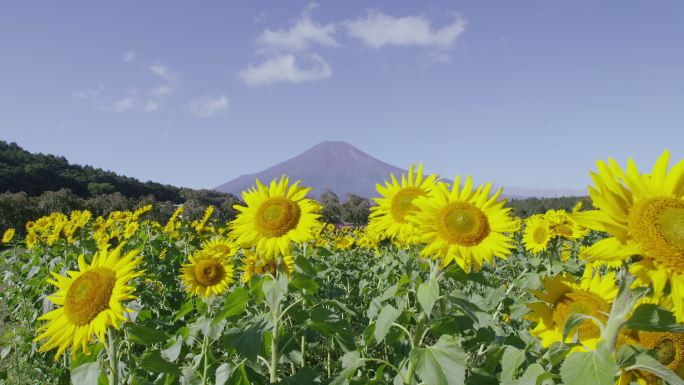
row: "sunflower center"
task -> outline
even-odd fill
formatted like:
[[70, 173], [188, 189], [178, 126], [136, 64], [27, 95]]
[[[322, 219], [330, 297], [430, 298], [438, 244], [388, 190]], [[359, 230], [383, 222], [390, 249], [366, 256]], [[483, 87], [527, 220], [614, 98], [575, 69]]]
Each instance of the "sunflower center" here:
[[455, 202], [449, 204], [440, 211], [437, 226], [438, 231], [442, 237], [452, 244], [456, 244], [464, 246], [476, 246], [490, 234], [490, 228], [488, 220], [484, 212], [470, 203], [462, 202]]
[[412, 203], [414, 199], [425, 194], [423, 190], [417, 187], [406, 187], [397, 192], [392, 199], [390, 207], [390, 212], [392, 217], [396, 222], [403, 223], [407, 223], [406, 216], [418, 210], [417, 206]]
[[301, 209], [297, 203], [289, 199], [281, 197], [273, 197], [262, 203], [256, 214], [256, 226], [260, 232], [270, 238], [283, 236], [291, 230], [295, 229], [299, 221], [301, 214]]
[[85, 272], [75, 279], [67, 292], [64, 304], [64, 312], [71, 323], [79, 326], [87, 324], [96, 317], [99, 313], [108, 308], [110, 300], [116, 281], [116, 275], [113, 270], [106, 268], [94, 268]]
[[676, 358], [677, 352], [675, 344], [671, 339], [665, 339], [660, 342], [660, 344], [654, 349], [660, 363], [668, 367]]
[[[610, 305], [603, 299], [594, 293], [582, 290], [577, 290], [563, 295], [555, 306], [553, 314], [554, 323], [562, 328], [571, 314], [582, 314], [592, 316], [604, 322], [608, 319], [604, 313], [610, 312]], [[586, 320], [571, 330], [569, 335], [572, 336], [577, 333], [580, 341], [587, 339], [600, 337], [600, 328], [593, 320]]]
[[547, 239], [548, 235], [546, 228], [539, 226], [534, 230], [533, 234], [533, 238], [536, 243], [541, 244], [545, 243]]
[[203, 259], [196, 264], [194, 271], [195, 278], [197, 282], [203, 286], [213, 286], [221, 282], [225, 275], [225, 271], [222, 265], [218, 262], [212, 259]]
[[636, 203], [630, 212], [629, 223], [629, 229], [634, 239], [644, 251], [645, 256], [649, 257], [671, 269], [680, 272], [684, 272], [684, 201], [672, 198], [653, 198]]

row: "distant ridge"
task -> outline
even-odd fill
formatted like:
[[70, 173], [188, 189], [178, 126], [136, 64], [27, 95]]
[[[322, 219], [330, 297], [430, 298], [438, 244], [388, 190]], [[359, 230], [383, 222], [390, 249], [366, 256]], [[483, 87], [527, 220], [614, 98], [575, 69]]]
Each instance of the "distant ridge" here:
[[[265, 184], [284, 174], [288, 175], [292, 181], [301, 180], [304, 186], [313, 187], [312, 196], [318, 197], [327, 190], [333, 191], [341, 200], [345, 200], [348, 194], [352, 193], [369, 198], [379, 196], [374, 186], [389, 179], [390, 174], [394, 173], [398, 179], [406, 170], [377, 159], [344, 141], [326, 141], [318, 144], [299, 155], [259, 172], [244, 175], [213, 188], [219, 192], [235, 194], [239, 197], [241, 193], [254, 185], [256, 178]], [[509, 186], [504, 188], [503, 196], [513, 199], [522, 199], [532, 197], [548, 197], [581, 196], [587, 195], [584, 189], [528, 189]], [[444, 178], [441, 180], [451, 182]]]
[[342, 201], [346, 199], [347, 194], [353, 193], [366, 197], [374, 197], [378, 195], [374, 184], [384, 182], [392, 172], [398, 177], [405, 170], [377, 159], [369, 155], [348, 143], [343, 141], [326, 141], [318, 144], [301, 154], [257, 173], [243, 175], [235, 179], [216, 187], [215, 190], [239, 195], [244, 191], [253, 186], [257, 177], [263, 184], [286, 173], [291, 180], [301, 180], [304, 185], [313, 188], [312, 195], [318, 197], [327, 190], [334, 191]]

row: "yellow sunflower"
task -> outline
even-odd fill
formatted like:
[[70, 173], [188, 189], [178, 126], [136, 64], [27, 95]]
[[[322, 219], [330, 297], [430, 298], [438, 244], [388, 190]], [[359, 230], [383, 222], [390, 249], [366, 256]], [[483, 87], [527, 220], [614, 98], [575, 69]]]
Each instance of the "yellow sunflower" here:
[[13, 238], [15, 234], [15, 229], [13, 228], [8, 228], [4, 233], [1, 241], [3, 244], [7, 244], [10, 243]]
[[229, 259], [223, 255], [210, 253], [205, 250], [200, 250], [189, 257], [189, 263], [183, 265], [181, 269], [181, 278], [188, 292], [192, 294], [207, 298], [224, 293], [233, 281], [234, 275], [233, 264]]
[[[655, 358], [663, 365], [667, 367], [675, 373], [681, 378], [684, 378], [684, 334], [679, 333], [639, 331], [636, 344], [650, 351]], [[640, 370], [634, 370], [623, 373], [617, 383], [619, 385], [626, 385], [635, 382], [641, 385], [645, 385], [664, 384], [665, 382], [658, 377], [648, 372]]]
[[509, 214], [510, 209], [504, 208], [505, 200], [499, 200], [502, 189], [490, 196], [491, 184], [487, 183], [473, 190], [472, 178], [468, 177], [461, 189], [461, 176], [455, 178], [451, 191], [445, 183], [438, 183], [429, 196], [421, 196], [413, 202], [418, 209], [411, 219], [420, 230], [422, 242], [427, 244], [420, 253], [425, 256], [440, 259], [443, 267], [454, 261], [465, 271], [469, 272], [473, 266], [478, 271], [484, 261], [492, 263], [494, 257], [507, 258], [513, 248], [511, 238], [506, 233], [513, 231], [515, 225]]
[[215, 237], [210, 240], [203, 243], [201, 249], [210, 254], [217, 256], [221, 256], [225, 258], [231, 257], [235, 255], [239, 248], [234, 242], [229, 239], [220, 237]]
[[581, 226], [564, 210], [549, 210], [544, 214], [544, 218], [548, 222], [551, 230], [552, 236], [561, 236], [567, 239], [578, 239], [588, 234], [589, 230]]
[[244, 192], [243, 196], [246, 206], [237, 205], [233, 206], [240, 212], [231, 225], [237, 238], [237, 244], [254, 246], [267, 258], [290, 254], [293, 242], [305, 242], [314, 239], [315, 229], [319, 227], [318, 217], [319, 205], [314, 200], [306, 198], [306, 194], [312, 189], [299, 186], [299, 181], [290, 185], [287, 177], [283, 176], [279, 181], [273, 180], [268, 187], [257, 180], [256, 187]]
[[528, 218], [525, 222], [525, 229], [523, 235], [523, 241], [525, 249], [536, 255], [546, 249], [552, 237], [549, 222], [541, 215], [535, 215]]
[[[246, 250], [244, 258], [241, 259], [242, 265], [239, 270], [242, 270], [241, 282], [248, 283], [254, 275], [272, 274], [274, 277], [277, 273], [278, 260], [271, 258], [266, 258], [258, 256], [254, 251]], [[290, 277], [295, 271], [295, 259], [291, 254], [286, 256], [282, 257], [281, 264], [282, 270]]]
[[[576, 313], [588, 315], [596, 318], [605, 324], [611, 309], [611, 305], [618, 292], [614, 273], [608, 273], [603, 277], [587, 267], [579, 283], [569, 276], [558, 276], [545, 279], [544, 284], [545, 291], [531, 291], [541, 301], [527, 304], [532, 311], [526, 317], [537, 324], [531, 331], [531, 334], [539, 338], [543, 347], [547, 347], [556, 342], [561, 342], [564, 327], [570, 315]], [[591, 320], [586, 320], [572, 329], [564, 342], [569, 343], [575, 340], [587, 349], [594, 350], [601, 339], [601, 334], [599, 326]], [[583, 347], [576, 347], [575, 350], [581, 350]]]
[[386, 181], [384, 186], [376, 183], [376, 188], [381, 197], [373, 200], [378, 204], [370, 208], [371, 212], [367, 229], [369, 233], [381, 234], [396, 239], [401, 242], [409, 242], [417, 233], [417, 229], [408, 218], [418, 210], [414, 202], [415, 198], [429, 195], [437, 178], [436, 174], [423, 177], [423, 167], [420, 163], [416, 170], [413, 164], [409, 167], [408, 174], [401, 174], [401, 184], [392, 173], [390, 176], [392, 181]]
[[95, 335], [101, 342], [105, 342], [105, 334], [108, 326], [119, 328], [122, 322], [126, 320], [124, 313], [130, 311], [123, 306], [122, 302], [136, 298], [132, 295], [135, 289], [129, 285], [131, 280], [144, 274], [136, 269], [142, 259], [137, 257], [139, 251], [132, 251], [121, 257], [122, 244], [114, 250], [99, 252], [94, 256], [90, 264], [86, 263], [83, 254], [78, 259], [79, 271], [69, 271], [66, 277], [53, 272], [53, 278], [47, 281], [60, 289], [48, 299], [60, 307], [38, 318], [48, 322], [37, 329], [40, 334], [33, 341], [47, 340], [38, 351], [42, 352], [57, 348], [55, 360], [59, 358], [66, 348], [71, 347], [74, 355], [79, 349], [89, 354], [88, 344]]
[[591, 210], [575, 213], [574, 218], [583, 225], [592, 229], [608, 232], [611, 236], [596, 243], [581, 254], [589, 261], [619, 263], [637, 255], [642, 257], [631, 264], [630, 270], [637, 278], [637, 285], [652, 285], [656, 296], [660, 296], [669, 282], [674, 310], [678, 322], [684, 321], [684, 158], [668, 171], [670, 153], [666, 150], [655, 164], [651, 174], [640, 173], [633, 160], [629, 159], [627, 169], [623, 170], [612, 158], [606, 163], [602, 161], [597, 162], [598, 173], [591, 173], [596, 187], [590, 187], [589, 192], [594, 205], [599, 210]]
[[341, 236], [336, 239], [335, 242], [335, 247], [339, 250], [348, 250], [354, 245], [355, 241], [351, 236], [344, 235], [346, 236]]

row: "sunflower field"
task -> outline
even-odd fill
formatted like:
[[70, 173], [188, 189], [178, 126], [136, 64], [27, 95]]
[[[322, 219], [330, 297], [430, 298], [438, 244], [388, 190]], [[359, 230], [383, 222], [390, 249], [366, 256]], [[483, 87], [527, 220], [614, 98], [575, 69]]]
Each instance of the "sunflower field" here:
[[321, 222], [319, 204], [308, 195], [311, 190], [284, 176], [244, 191], [236, 220], [227, 223], [216, 220], [211, 205], [200, 220], [186, 220], [181, 205], [165, 224], [145, 218], [152, 206], [95, 218], [88, 210], [52, 214], [27, 223], [24, 236], [14, 229], [0, 229], [0, 384], [193, 384], [276, 384], [289, 385], [340, 384], [447, 385], [469, 384], [542, 385], [684, 384], [684, 159], [670, 166], [667, 150], [649, 172], [640, 171], [631, 159], [624, 169], [614, 160], [597, 162], [589, 192], [593, 207], [576, 207], [572, 211], [553, 210], [526, 218], [513, 217], [500, 190], [494, 191], [490, 184], [476, 186], [469, 177], [447, 182], [412, 165], [405, 175], [392, 176], [378, 188], [368, 227], [342, 228]]

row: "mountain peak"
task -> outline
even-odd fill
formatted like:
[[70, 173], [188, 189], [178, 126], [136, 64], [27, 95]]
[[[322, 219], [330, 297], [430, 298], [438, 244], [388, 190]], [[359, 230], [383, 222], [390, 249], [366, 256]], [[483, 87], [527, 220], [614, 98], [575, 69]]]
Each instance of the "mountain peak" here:
[[325, 141], [319, 143], [295, 157], [256, 173], [243, 175], [214, 189], [221, 192], [228, 192], [238, 195], [253, 185], [257, 179], [265, 183], [284, 174], [288, 175], [292, 181], [301, 180], [303, 185], [313, 188], [313, 196], [319, 196], [327, 190], [334, 191], [342, 201], [349, 194], [353, 193], [366, 197], [376, 196], [375, 184], [386, 180], [391, 173], [398, 175], [405, 171], [400, 168], [376, 159], [352, 145], [344, 141]]

